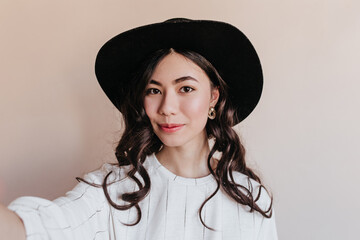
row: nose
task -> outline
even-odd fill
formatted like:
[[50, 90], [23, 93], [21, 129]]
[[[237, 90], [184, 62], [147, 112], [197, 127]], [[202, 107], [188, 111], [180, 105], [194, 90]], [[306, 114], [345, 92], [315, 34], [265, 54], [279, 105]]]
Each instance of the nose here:
[[167, 116], [174, 115], [177, 113], [178, 107], [178, 102], [175, 95], [170, 92], [167, 92], [162, 95], [162, 99], [161, 103], [159, 107], [159, 114]]

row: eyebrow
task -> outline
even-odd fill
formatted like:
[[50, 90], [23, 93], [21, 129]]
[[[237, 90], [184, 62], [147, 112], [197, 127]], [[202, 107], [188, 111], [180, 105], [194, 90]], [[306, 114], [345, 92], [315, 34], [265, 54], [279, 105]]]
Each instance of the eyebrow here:
[[[174, 85], [187, 80], [190, 80], [198, 82], [198, 80], [190, 76], [184, 76], [179, 78], [178, 78], [174, 80], [173, 81], [173, 85]], [[163, 85], [159, 82], [155, 80], [151, 79], [149, 83], [150, 84], [154, 84], [160, 86], [161, 86]]]

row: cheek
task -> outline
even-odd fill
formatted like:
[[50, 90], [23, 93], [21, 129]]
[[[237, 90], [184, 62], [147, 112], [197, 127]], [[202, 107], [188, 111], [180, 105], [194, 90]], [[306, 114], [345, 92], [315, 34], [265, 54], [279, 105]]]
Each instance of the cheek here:
[[150, 119], [151, 121], [151, 118], [155, 115], [156, 111], [156, 102], [155, 102], [148, 98], [145, 98], [144, 103], [144, 108], [147, 115]]
[[199, 119], [199, 120], [203, 118], [207, 118], [207, 115], [209, 107], [209, 102], [206, 97], [207, 96], [204, 96], [200, 97], [190, 99], [187, 100], [190, 100], [180, 105], [183, 107], [182, 111], [184, 114], [185, 112], [187, 116], [191, 118], [195, 118]]

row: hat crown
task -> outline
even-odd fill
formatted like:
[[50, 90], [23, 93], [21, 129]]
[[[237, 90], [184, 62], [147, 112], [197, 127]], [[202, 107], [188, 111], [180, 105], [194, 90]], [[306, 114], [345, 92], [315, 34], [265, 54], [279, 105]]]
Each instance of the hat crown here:
[[190, 19], [184, 18], [173, 18], [169, 19], [163, 22], [166, 23], [183, 23], [191, 22], [195, 21]]

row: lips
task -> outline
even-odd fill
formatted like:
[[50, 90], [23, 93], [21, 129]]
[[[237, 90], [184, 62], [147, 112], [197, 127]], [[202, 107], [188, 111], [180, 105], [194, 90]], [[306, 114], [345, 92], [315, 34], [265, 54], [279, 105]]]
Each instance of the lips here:
[[161, 130], [163, 130], [165, 132], [172, 133], [170, 132], [175, 132], [181, 129], [184, 125], [185, 124], [158, 124]]
[[184, 125], [185, 124], [158, 124], [162, 127], [168, 128], [172, 128]]

